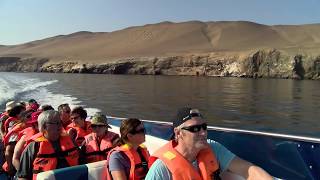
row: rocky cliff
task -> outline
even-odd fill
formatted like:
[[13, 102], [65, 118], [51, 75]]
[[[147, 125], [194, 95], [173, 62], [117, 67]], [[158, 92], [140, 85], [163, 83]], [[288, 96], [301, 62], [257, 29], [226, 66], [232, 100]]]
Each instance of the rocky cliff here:
[[107, 74], [132, 74], [155, 75], [185, 75], [204, 76], [227, 77], [269, 78], [282, 78], [305, 79], [311, 79], [315, 80], [320, 79], [320, 56], [315, 57], [311, 56], [298, 54], [294, 56], [288, 55], [277, 50], [260, 50], [245, 56], [217, 56], [213, 54], [192, 55], [184, 56], [156, 57], [123, 59], [119, 59], [111, 62], [99, 63], [87, 63], [71, 61], [56, 63], [48, 63], [49, 59], [22, 59], [18, 57], [0, 57], [0, 71], [33, 72], [68, 73], [84, 73]]

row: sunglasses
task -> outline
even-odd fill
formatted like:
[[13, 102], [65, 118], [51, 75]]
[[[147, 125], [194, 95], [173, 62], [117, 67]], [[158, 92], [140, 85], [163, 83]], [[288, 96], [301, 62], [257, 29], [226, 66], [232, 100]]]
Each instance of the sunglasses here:
[[184, 127], [183, 127], [180, 129], [186, 130], [190, 132], [195, 133], [201, 131], [201, 129], [206, 130], [207, 130], [207, 124], [205, 123], [197, 125], [190, 126]]
[[202, 119], [202, 115], [201, 115], [199, 110], [197, 109], [191, 109], [189, 115], [187, 115], [187, 116], [183, 118], [183, 122], [184, 121], [191, 119], [193, 118], [191, 117], [201, 117]]
[[130, 132], [131, 134], [135, 134], [144, 133], [145, 134], [146, 133], [146, 129], [144, 128], [140, 128], [142, 129], [136, 130], [135, 129]]

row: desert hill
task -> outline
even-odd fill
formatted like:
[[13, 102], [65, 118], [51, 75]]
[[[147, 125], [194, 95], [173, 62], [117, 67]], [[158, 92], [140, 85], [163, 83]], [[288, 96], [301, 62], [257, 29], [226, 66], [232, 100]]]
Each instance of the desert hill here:
[[256, 23], [239, 21], [235, 22], [203, 22], [194, 21], [190, 22], [176, 23], [166, 22], [136, 27], [133, 27], [108, 33], [95, 33], [83, 31], [67, 35], [62, 35], [45, 39], [14, 46], [5, 46], [0, 48], [0, 56], [15, 55], [21, 55], [24, 57], [44, 57], [54, 61], [69, 59], [79, 60], [88, 62], [97, 61], [107, 61], [114, 58], [180, 55], [194, 53], [200, 53], [217, 52], [221, 51], [225, 52], [254, 50], [266, 48], [272, 48], [294, 52], [298, 50], [309, 53], [314, 53], [319, 52], [320, 46], [320, 24], [293, 26], [288, 25], [268, 26]]
[[320, 49], [320, 24], [294, 25], [279, 25], [271, 26], [243, 21], [231, 21], [209, 22], [192, 21], [179, 23], [165, 22], [154, 24], [150, 24], [142, 26], [132, 27], [112, 32], [92, 32], [82, 31], [67, 35], [61, 35], [14, 46], [0, 46], [0, 58], [16, 57], [20, 60], [27, 59], [46, 59], [47, 65], [56, 63], [71, 62], [86, 64], [100, 64], [114, 62], [118, 60], [133, 59], [150, 59], [162, 57], [166, 57], [213, 56], [222, 59], [238, 58], [239, 61], [246, 59], [259, 51], [271, 51], [276, 50], [289, 57], [293, 57], [298, 54], [315, 57], [319, 55]]

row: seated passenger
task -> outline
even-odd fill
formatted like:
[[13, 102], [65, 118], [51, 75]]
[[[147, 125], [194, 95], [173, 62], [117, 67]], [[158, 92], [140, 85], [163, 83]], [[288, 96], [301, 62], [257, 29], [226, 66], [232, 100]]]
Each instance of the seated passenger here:
[[31, 115], [31, 119], [25, 122], [27, 126], [28, 127], [19, 132], [19, 140], [16, 145], [14, 149], [13, 159], [12, 162], [14, 166], [17, 170], [19, 169], [21, 153], [25, 148], [31, 141], [29, 140], [33, 137], [32, 136], [39, 132], [38, 128], [38, 124], [37, 120], [39, 115], [40, 115], [41, 111], [36, 111], [38, 112], [33, 112]]
[[33, 109], [31, 110], [37, 111], [40, 105], [38, 103], [35, 99], [30, 99], [27, 104], [26, 107], [27, 110]]
[[178, 112], [173, 121], [174, 133], [174, 140], [169, 141], [168, 143], [156, 151], [149, 159], [151, 167], [146, 177], [146, 180], [151, 180], [160, 179], [164, 180], [179, 179], [220, 179], [220, 172], [229, 171], [239, 175], [246, 179], [272, 180], [273, 178], [264, 170], [236, 156], [225, 148], [225, 147], [218, 143], [213, 144], [213, 150], [207, 142], [207, 124], [197, 109], [185, 108], [181, 108]]
[[82, 144], [81, 149], [84, 154], [86, 159], [86, 163], [90, 163], [108, 159], [107, 158], [108, 153], [114, 146], [115, 142], [119, 140], [119, 135], [115, 133], [108, 131], [108, 128], [112, 128], [108, 125], [106, 116], [102, 114], [95, 114], [91, 120], [91, 127], [93, 132], [85, 136], [85, 140]]
[[66, 129], [68, 125], [72, 122], [70, 118], [70, 114], [71, 110], [69, 106], [69, 104], [62, 104], [58, 106], [58, 110], [60, 114], [62, 122], [63, 129], [64, 128]]
[[15, 124], [19, 122], [20, 122], [20, 113], [21, 113], [26, 110], [25, 107], [19, 104], [15, 104], [15, 105], [10, 111], [8, 115], [9, 115], [9, 117], [4, 123], [4, 128], [5, 134], [8, 133], [8, 132], [13, 126]]
[[4, 136], [3, 139], [3, 143], [5, 147], [5, 162], [2, 166], [2, 169], [10, 175], [8, 176], [13, 176], [15, 172], [15, 169], [12, 163], [12, 159], [14, 151], [14, 148], [18, 140], [18, 133], [25, 128], [26, 128], [24, 121], [25, 117], [31, 114], [31, 112], [26, 112], [24, 107], [20, 105], [15, 105], [17, 106], [13, 107], [9, 113], [9, 117], [6, 121], [5, 124], [5, 128], [7, 132]]
[[10, 101], [6, 103], [6, 105], [5, 112], [1, 113], [0, 118], [1, 123], [0, 124], [1, 128], [0, 126], [1, 131], [1, 135], [3, 138], [6, 133], [4, 124], [9, 117], [9, 113], [13, 108], [16, 104], [15, 101]]
[[39, 116], [38, 119], [39, 130], [42, 135], [38, 137], [26, 147], [21, 156], [19, 169], [17, 172], [17, 177], [21, 179], [36, 179], [37, 174], [41, 172], [51, 170], [72, 166], [79, 165], [79, 150], [74, 143], [68, 134], [62, 132], [62, 128], [60, 116], [59, 112], [52, 110], [42, 112]]
[[115, 180], [123, 180], [127, 179], [131, 180], [136, 179], [144, 179], [148, 171], [148, 167], [147, 162], [148, 162], [149, 154], [147, 148], [141, 143], [145, 142], [145, 129], [142, 122], [138, 119], [126, 119], [122, 121], [120, 128], [120, 133], [121, 137], [119, 142], [119, 146], [115, 148], [109, 153], [108, 162], [108, 167], [109, 175], [108, 179], [111, 179], [111, 177]]
[[87, 112], [81, 107], [77, 107], [73, 109], [71, 113], [71, 117], [72, 123], [68, 125], [66, 129], [69, 135], [74, 139], [78, 146], [81, 146], [82, 142], [86, 139], [84, 137], [92, 132], [91, 126], [90, 125], [91, 123], [87, 121], [86, 120], [87, 116]]

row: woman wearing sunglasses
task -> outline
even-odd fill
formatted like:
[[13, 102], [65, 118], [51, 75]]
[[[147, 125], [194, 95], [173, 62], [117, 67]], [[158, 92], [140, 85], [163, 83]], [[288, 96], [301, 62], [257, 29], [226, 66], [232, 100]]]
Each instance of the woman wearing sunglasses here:
[[120, 133], [121, 137], [119, 141], [119, 146], [115, 148], [110, 152], [108, 160], [108, 167], [109, 175], [108, 179], [120, 180], [135, 180], [144, 179], [147, 173], [148, 169], [148, 162], [149, 154], [147, 148], [141, 143], [145, 142], [145, 129], [142, 122], [138, 119], [132, 119], [126, 119], [122, 121], [120, 128]]
[[246, 179], [272, 180], [272, 177], [262, 169], [236, 156], [219, 143], [214, 143], [212, 148], [207, 142], [207, 125], [199, 111], [200, 110], [189, 108], [181, 108], [177, 114], [173, 121], [174, 133], [173, 140], [170, 141], [165, 145], [159, 149], [150, 157], [149, 164], [152, 165], [146, 177], [146, 180], [160, 179], [164, 180], [179, 179], [192, 179], [199, 180], [220, 179], [220, 172], [228, 171], [241, 176]]

